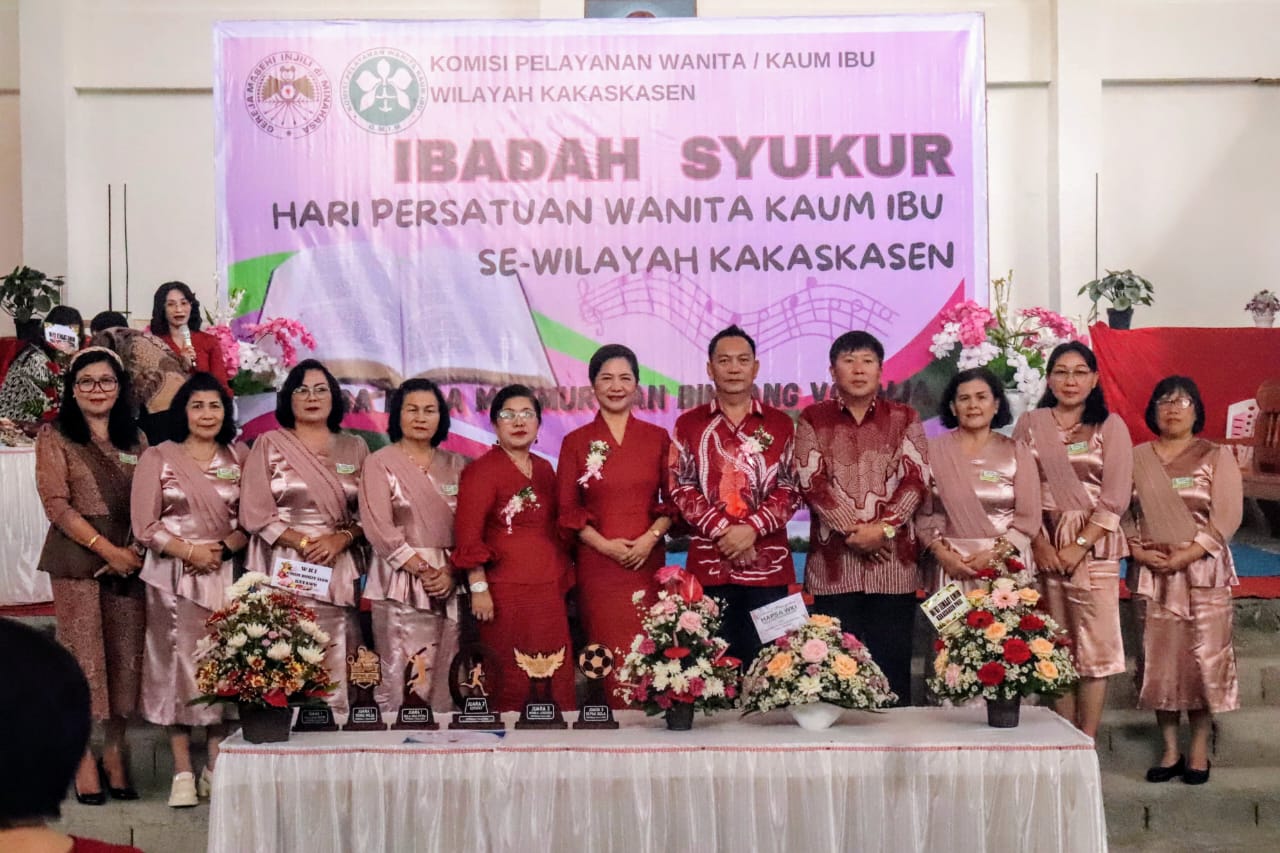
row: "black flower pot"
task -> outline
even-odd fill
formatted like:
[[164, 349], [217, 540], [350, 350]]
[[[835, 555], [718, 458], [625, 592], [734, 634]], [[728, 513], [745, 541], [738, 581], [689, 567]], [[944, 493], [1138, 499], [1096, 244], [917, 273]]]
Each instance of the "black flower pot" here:
[[988, 722], [989, 726], [999, 728], [1013, 728], [1018, 726], [1021, 696], [1017, 696], [1007, 699], [986, 699]]
[[1130, 308], [1122, 310], [1107, 308], [1108, 326], [1114, 329], [1127, 330], [1131, 328], [1131, 322], [1134, 308]]
[[238, 707], [243, 736], [249, 743], [268, 743], [283, 742], [289, 739], [293, 708], [289, 707], [281, 708], [240, 703]]
[[692, 727], [694, 715], [694, 706], [689, 703], [677, 703], [665, 711], [665, 717], [667, 728], [674, 731], [689, 731]]

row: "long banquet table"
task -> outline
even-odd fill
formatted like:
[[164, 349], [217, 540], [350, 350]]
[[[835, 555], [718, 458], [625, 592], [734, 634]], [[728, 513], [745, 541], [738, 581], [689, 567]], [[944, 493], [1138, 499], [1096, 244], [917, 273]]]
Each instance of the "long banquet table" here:
[[802, 730], [780, 712], [742, 719], [734, 712], [696, 719], [692, 732], [668, 732], [659, 719], [623, 711], [618, 731], [512, 731], [501, 736], [471, 731], [294, 734], [288, 743], [249, 745], [238, 732], [224, 743], [215, 776], [209, 839], [209, 851], [501, 851], [714, 851], [1104, 851], [1106, 836], [1098, 763], [1092, 741], [1046, 708], [1025, 706], [1018, 729], [989, 729], [983, 709], [907, 708], [879, 714], [845, 712], [837, 726], [819, 733]]
[[52, 593], [48, 574], [36, 571], [36, 567], [48, 526], [36, 487], [34, 448], [0, 447], [0, 492], [3, 496], [0, 514], [0, 606], [22, 605], [52, 601]]

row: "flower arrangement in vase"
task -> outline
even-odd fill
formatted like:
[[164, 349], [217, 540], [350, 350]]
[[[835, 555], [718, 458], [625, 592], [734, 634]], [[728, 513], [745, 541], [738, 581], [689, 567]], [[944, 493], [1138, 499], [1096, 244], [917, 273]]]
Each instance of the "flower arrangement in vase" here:
[[1013, 274], [1011, 270], [1007, 276], [992, 280], [992, 310], [971, 301], [959, 302], [941, 314], [942, 328], [932, 339], [931, 351], [937, 359], [954, 359], [958, 371], [986, 365], [999, 379], [1007, 390], [1019, 392], [1034, 400], [1044, 393], [1045, 381], [1044, 371], [1048, 356], [1058, 344], [1080, 338], [1073, 323], [1062, 315], [1044, 308], [1034, 307], [1011, 311], [1009, 303]]
[[720, 603], [705, 594], [697, 579], [679, 566], [667, 566], [657, 572], [656, 579], [663, 587], [652, 604], [646, 604], [644, 591], [637, 591], [632, 598], [641, 615], [642, 631], [635, 638], [618, 671], [618, 696], [640, 707], [649, 715], [665, 714], [668, 728], [684, 731], [691, 727], [694, 713], [699, 710], [709, 714], [714, 710], [734, 708], [739, 688], [739, 661], [727, 655], [727, 643], [716, 634], [720, 626]]
[[1052, 696], [1063, 693], [1078, 680], [1065, 632], [1049, 615], [1038, 608], [1040, 593], [1031, 587], [1033, 576], [1018, 560], [1010, 558], [1001, 564], [978, 571], [979, 586], [965, 594], [972, 609], [949, 626], [935, 643], [936, 654], [928, 684], [938, 696], [958, 703], [977, 698], [987, 699], [989, 724], [999, 727], [1017, 726], [1017, 708], [1022, 697], [1037, 694]]
[[[315, 612], [302, 605], [294, 595], [268, 586], [269, 579], [261, 573], [249, 572], [228, 589], [230, 604], [211, 615], [206, 624], [212, 632], [197, 644], [197, 686], [203, 693], [191, 703], [235, 703], [240, 707], [242, 722], [256, 711], [274, 709], [277, 727], [283, 719], [283, 738], [287, 738], [291, 706], [313, 704], [328, 695], [335, 686], [325, 666], [326, 646], [331, 638], [315, 624]], [[246, 721], [246, 738], [251, 735]]]
[[1276, 313], [1280, 310], [1280, 297], [1268, 289], [1256, 292], [1244, 308], [1253, 315], [1255, 326], [1269, 328], [1273, 326]]
[[838, 620], [826, 615], [812, 615], [805, 624], [764, 647], [752, 663], [744, 679], [742, 702], [745, 713], [762, 712], [787, 707], [801, 726], [807, 729], [827, 728], [838, 716], [841, 709], [872, 710], [893, 704], [897, 699], [886, 678], [864, 645], [853, 634], [842, 631]]
[[315, 338], [301, 321], [283, 318], [268, 318], [233, 330], [232, 321], [244, 296], [243, 292], [237, 291], [231, 295], [229, 305], [225, 307], [220, 303], [216, 313], [206, 316], [210, 325], [206, 331], [218, 338], [232, 389], [237, 397], [274, 392], [282, 385], [289, 369], [298, 363], [298, 343], [313, 351], [317, 345]]

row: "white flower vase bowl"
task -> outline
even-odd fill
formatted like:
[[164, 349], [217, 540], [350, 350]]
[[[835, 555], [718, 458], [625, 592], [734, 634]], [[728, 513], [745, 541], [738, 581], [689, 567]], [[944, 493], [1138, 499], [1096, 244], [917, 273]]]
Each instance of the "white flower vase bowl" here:
[[818, 731], [827, 729], [839, 718], [844, 709], [838, 706], [825, 702], [818, 702], [789, 706], [789, 711], [799, 726], [807, 731]]
[[1254, 312], [1253, 315], [1255, 326], [1261, 328], [1273, 328], [1275, 319], [1275, 312], [1271, 311], [1261, 311], [1259, 312]]

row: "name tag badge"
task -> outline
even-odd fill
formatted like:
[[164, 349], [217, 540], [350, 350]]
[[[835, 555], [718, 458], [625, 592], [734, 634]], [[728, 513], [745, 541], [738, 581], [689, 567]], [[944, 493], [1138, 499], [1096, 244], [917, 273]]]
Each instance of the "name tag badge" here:
[[1067, 451], [1068, 455], [1079, 455], [1086, 454], [1089, 449], [1088, 441], [1082, 441], [1069, 444], [1067, 447]]
[[343, 463], [337, 463], [336, 468], [337, 474], [346, 475], [354, 474], [356, 471], [356, 466], [351, 464]]
[[997, 483], [1002, 481], [999, 472], [991, 470], [982, 470], [980, 473], [980, 479], [982, 482]]
[[138, 462], [138, 455], [121, 452], [117, 455], [120, 462], [127, 465], [136, 465]]
[[450, 484], [444, 484], [441, 489], [442, 493], [447, 496], [456, 496], [458, 493], [458, 484], [448, 483]]
[[218, 467], [216, 474], [217, 478], [223, 480], [238, 480], [240, 476], [239, 468], [235, 466], [229, 467]]
[[1171, 479], [1172, 488], [1175, 490], [1179, 490], [1188, 489], [1194, 487], [1195, 482], [1193, 477], [1176, 477]]

